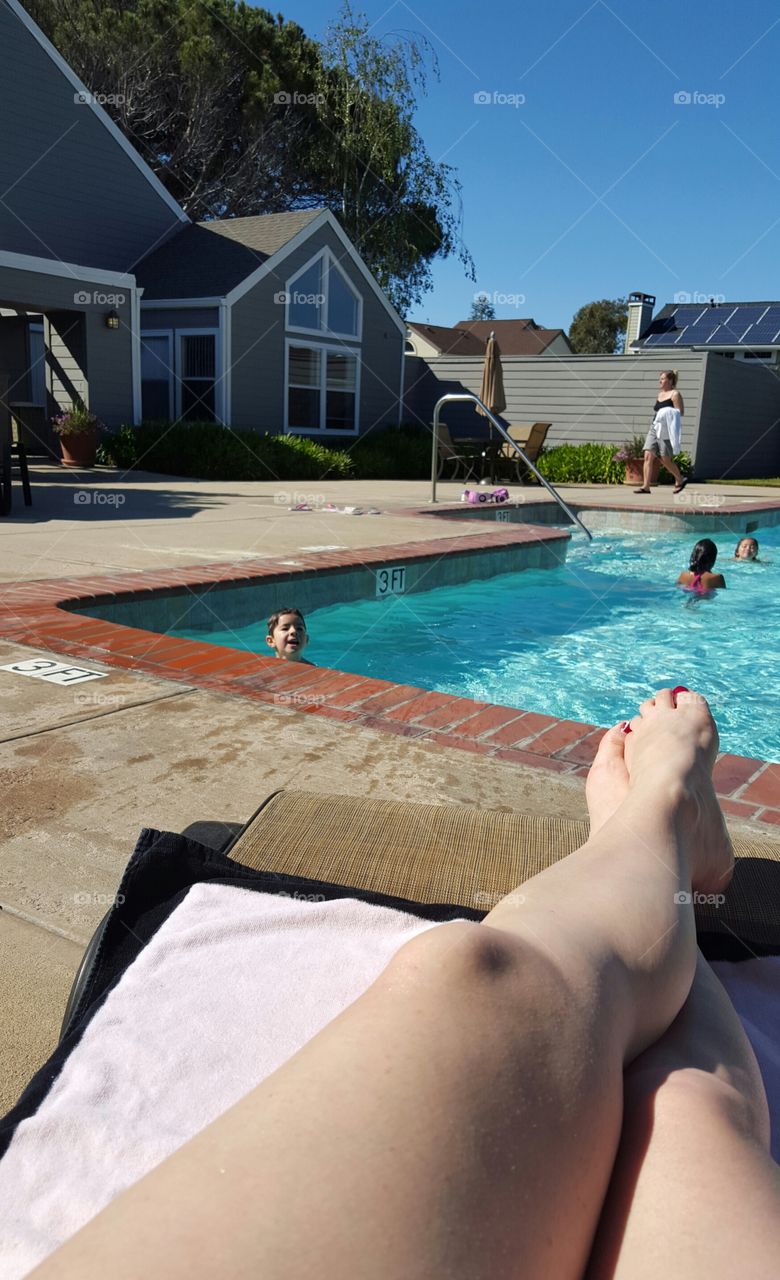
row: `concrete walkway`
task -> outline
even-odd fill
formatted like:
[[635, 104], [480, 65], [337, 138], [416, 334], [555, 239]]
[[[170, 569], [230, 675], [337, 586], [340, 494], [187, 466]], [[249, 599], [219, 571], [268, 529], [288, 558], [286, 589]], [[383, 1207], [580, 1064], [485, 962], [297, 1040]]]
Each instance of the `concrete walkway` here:
[[[299, 713], [287, 707], [259, 705], [105, 666], [110, 675], [100, 682], [67, 688], [0, 670], [0, 770], [5, 798], [0, 813], [3, 883], [0, 946], [6, 1026], [0, 1027], [1, 1110], [15, 1100], [18, 1085], [52, 1049], [80, 953], [110, 902], [141, 826], [179, 830], [196, 819], [245, 820], [268, 793], [280, 787], [583, 817], [584, 782], [470, 754]], [[422, 482], [242, 483], [200, 482], [100, 469], [79, 476], [46, 464], [32, 467], [34, 507], [25, 510], [15, 487], [13, 514], [0, 522], [0, 580], [8, 583], [116, 570], [128, 571], [254, 558], [335, 546], [357, 548], [468, 534], [474, 527], [400, 513], [428, 500], [430, 486]], [[745, 503], [780, 498], [780, 490], [707, 486], [706, 493]], [[303, 501], [376, 508], [379, 516], [288, 511], [290, 504]], [[566, 487], [564, 497], [625, 504], [629, 489]], [[0, 668], [39, 651], [0, 641]], [[654, 490], [653, 503], [674, 505], [670, 487]], [[440, 485], [442, 500], [458, 500], [461, 485]]]

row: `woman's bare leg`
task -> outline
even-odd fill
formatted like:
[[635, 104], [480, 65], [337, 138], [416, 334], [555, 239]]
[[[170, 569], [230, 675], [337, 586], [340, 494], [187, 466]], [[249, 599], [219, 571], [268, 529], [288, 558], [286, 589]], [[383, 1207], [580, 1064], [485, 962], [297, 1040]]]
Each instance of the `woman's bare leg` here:
[[671, 473], [675, 479], [676, 484], [680, 484], [682, 480], [682, 474], [678, 466], [672, 457], [661, 455], [660, 460], [665, 469]]
[[714, 892], [731, 874], [731, 852], [711, 785], [718, 736], [703, 700], [665, 690], [644, 706], [629, 736], [605, 734], [604, 755], [625, 753], [631, 782], [621, 804], [580, 850], [503, 899], [482, 925], [454, 924], [433, 928], [402, 949], [373, 986], [268, 1080], [101, 1213], [35, 1274], [83, 1280], [130, 1277], [297, 1277], [426, 1278], [575, 1280], [586, 1265], [621, 1135], [623, 1068], [668, 1028], [688, 995], [697, 962], [690, 888]]
[[728, 996], [701, 955], [688, 1001], [667, 1033], [626, 1071], [623, 1135], [588, 1274], [588, 1280], [718, 1280], [731, 1280], [735, 1275], [774, 1280], [780, 1258], [780, 1170], [769, 1154], [769, 1118], [764, 1090], [755, 1057]]

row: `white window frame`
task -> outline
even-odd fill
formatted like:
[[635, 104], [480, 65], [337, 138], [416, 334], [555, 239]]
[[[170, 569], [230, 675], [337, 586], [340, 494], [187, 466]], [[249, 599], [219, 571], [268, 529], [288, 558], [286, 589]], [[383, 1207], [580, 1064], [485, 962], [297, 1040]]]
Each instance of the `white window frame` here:
[[[290, 332], [314, 336], [320, 339], [331, 337], [346, 339], [353, 342], [362, 342], [363, 322], [363, 295], [340, 265], [331, 250], [326, 246], [316, 253], [285, 282], [285, 291], [287, 298], [285, 305], [285, 329]], [[322, 278], [325, 301], [323, 307], [323, 316], [327, 318], [329, 299], [330, 271], [334, 270], [339, 273], [356, 299], [357, 305], [356, 333], [345, 333], [329, 329], [326, 325], [317, 329], [294, 325], [290, 320], [290, 296], [294, 291], [295, 282], [319, 259], [323, 260]]]
[[[176, 375], [174, 362], [175, 358], [174, 329], [150, 329], [142, 328], [140, 332], [140, 342], [142, 346], [145, 337], [167, 337], [169, 341], [169, 349], [170, 361], [168, 367], [169, 371], [168, 388], [168, 417], [172, 421], [174, 417], [174, 408]], [[139, 377], [141, 389], [141, 400], [139, 408], [140, 413], [139, 423], [143, 417], [142, 398], [143, 377], [139, 366]]]
[[[296, 338], [287, 338], [285, 342], [284, 383], [284, 434], [300, 434], [316, 436], [331, 437], [359, 434], [360, 423], [361, 354], [359, 348], [349, 347], [343, 344], [309, 341], [302, 341]], [[355, 406], [355, 424], [353, 428], [336, 431], [325, 427], [327, 405], [327, 359], [320, 358], [320, 424], [317, 428], [289, 426], [289, 353], [292, 346], [316, 349], [332, 354], [345, 354], [354, 356], [356, 361]]]
[[182, 339], [189, 336], [204, 336], [213, 335], [215, 339], [214, 378], [214, 423], [224, 423], [223, 394], [220, 389], [222, 385], [222, 358], [220, 329], [212, 327], [205, 328], [179, 328], [175, 329], [176, 347], [174, 371], [175, 381], [175, 421], [182, 420], [182, 392], [183, 380]]

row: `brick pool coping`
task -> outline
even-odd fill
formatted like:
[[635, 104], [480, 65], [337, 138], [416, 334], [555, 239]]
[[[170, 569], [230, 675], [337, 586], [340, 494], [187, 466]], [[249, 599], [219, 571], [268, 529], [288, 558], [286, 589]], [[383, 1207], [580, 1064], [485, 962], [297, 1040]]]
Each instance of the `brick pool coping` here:
[[[370, 568], [412, 560], [436, 559], [452, 552], [480, 554], [501, 546], [568, 539], [569, 533], [543, 526], [490, 524], [484, 533], [380, 547], [320, 553], [292, 553], [287, 557], [208, 565], [0, 585], [0, 638], [65, 654], [84, 662], [93, 661], [309, 714], [406, 737], [423, 745], [434, 744], [570, 776], [586, 776], [604, 728], [316, 666], [304, 666], [83, 616], [65, 609], [125, 600], [145, 594], [185, 594], [197, 588], [216, 590], [273, 580], [292, 586], [301, 576], [359, 566]], [[715, 787], [726, 815], [780, 826], [780, 765], [724, 753], [715, 765]], [[749, 510], [767, 510], [765, 504]]]

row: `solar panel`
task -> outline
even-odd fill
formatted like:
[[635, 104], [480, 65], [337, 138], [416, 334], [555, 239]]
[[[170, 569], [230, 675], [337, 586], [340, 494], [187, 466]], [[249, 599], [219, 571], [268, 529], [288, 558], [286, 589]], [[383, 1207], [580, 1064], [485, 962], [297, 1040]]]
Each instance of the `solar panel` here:
[[650, 347], [735, 346], [754, 348], [780, 342], [780, 303], [757, 302], [740, 304], [721, 303], [715, 306], [689, 303], [678, 304], [669, 316], [653, 321], [649, 333], [642, 341], [643, 346]]
[[675, 339], [678, 335], [674, 331], [670, 332], [653, 333], [644, 340], [644, 345], [649, 346], [669, 346], [674, 344]]

